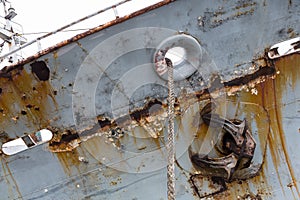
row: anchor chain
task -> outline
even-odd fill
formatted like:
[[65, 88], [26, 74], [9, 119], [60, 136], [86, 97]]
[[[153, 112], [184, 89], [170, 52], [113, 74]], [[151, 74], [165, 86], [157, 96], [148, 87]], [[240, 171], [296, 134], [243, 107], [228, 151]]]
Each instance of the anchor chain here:
[[170, 59], [166, 58], [165, 57], [165, 61], [168, 69], [168, 134], [167, 149], [168, 155], [167, 176], [167, 184], [168, 192], [167, 190], [168, 200], [175, 200], [175, 152], [174, 121], [174, 105], [175, 101], [174, 86], [173, 69], [173, 65]]

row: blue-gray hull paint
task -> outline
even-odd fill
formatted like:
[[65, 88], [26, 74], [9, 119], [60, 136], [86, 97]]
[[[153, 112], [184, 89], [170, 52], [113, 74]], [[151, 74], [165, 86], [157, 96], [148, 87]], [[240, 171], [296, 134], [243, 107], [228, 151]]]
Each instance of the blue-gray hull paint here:
[[[147, 63], [152, 63], [153, 54], [157, 45], [167, 37], [180, 32], [185, 32], [197, 38], [215, 64], [217, 71], [208, 72], [221, 74], [223, 82], [248, 74], [242, 69], [248, 69], [253, 59], [264, 55], [265, 49], [276, 43], [290, 38], [294, 34], [299, 36], [300, 1], [265, 0], [249, 1], [218, 1], [178, 0], [162, 7], [146, 13], [88, 36], [37, 59], [46, 61], [51, 73], [50, 84], [53, 90], [57, 91], [55, 102], [49, 94], [46, 99], [48, 108], [44, 121], [50, 120], [49, 126], [64, 129], [80, 128], [81, 124], [76, 128], [76, 122], [83, 121], [86, 116], [96, 119], [96, 115], [104, 115], [108, 117], [115, 117], [111, 109], [112, 101], [111, 96], [117, 82], [127, 72]], [[166, 199], [166, 172], [165, 168], [143, 173], [128, 173], [115, 170], [102, 163], [91, 154], [83, 142], [73, 152], [63, 153], [53, 153], [48, 150], [47, 145], [37, 147], [13, 156], [8, 157], [3, 155], [1, 159], [0, 180], [0, 189], [1, 199], [157, 199]], [[278, 167], [272, 158], [272, 148], [283, 148], [270, 145], [266, 148], [265, 162], [262, 166], [263, 176], [259, 174], [262, 178], [250, 179], [241, 183], [237, 181], [228, 184], [229, 192], [223, 192], [227, 195], [218, 194], [215, 198], [235, 198], [258, 194], [264, 199], [300, 199], [295, 185], [299, 184], [300, 177], [297, 140], [300, 141], [299, 126], [299, 103], [300, 95], [299, 91], [300, 83], [298, 78], [294, 88], [287, 89], [282, 97], [280, 107], [282, 114], [282, 130], [285, 135], [287, 151], [292, 165], [282, 162]], [[38, 120], [29, 120], [23, 115], [18, 121], [1, 119], [7, 124], [2, 124], [1, 131], [5, 131], [12, 138], [41, 129], [40, 124], [47, 124]], [[177, 167], [176, 172], [177, 178], [176, 183], [177, 199], [191, 199], [198, 198], [189, 182], [190, 174]], [[76, 81], [81, 67], [87, 67], [101, 69], [101, 58], [105, 64], [109, 54], [122, 56], [114, 58], [113, 63], [109, 63], [103, 77], [91, 76], [82, 76], [86, 79], [79, 83], [87, 83], [88, 88], [81, 88]], [[135, 101], [143, 100], [144, 97], [158, 95], [159, 99], [165, 97], [165, 89], [157, 88], [152, 93], [145, 85], [135, 97]], [[91, 104], [96, 103], [90, 108], [76, 108], [77, 105], [89, 104], [89, 102], [80, 102], [73, 106], [75, 88], [85, 90], [88, 96], [76, 100], [81, 101], [91, 100]], [[124, 41], [116, 34], [127, 34], [131, 33], [145, 33]], [[95, 99], [88, 99], [89, 91], [96, 88]], [[99, 48], [107, 49], [107, 56], [97, 55]], [[24, 70], [31, 74], [30, 63], [24, 65]], [[89, 163], [77, 161], [80, 156], [84, 157]], [[291, 178], [289, 167], [293, 169], [295, 177]], [[119, 48], [134, 49], [129, 52], [119, 50]], [[153, 30], [161, 30], [165, 28], [169, 30], [158, 33]], [[12, 110], [17, 113], [19, 107], [15, 106]], [[114, 37], [118, 39], [122, 44], [115, 43]], [[241, 73], [236, 74], [237, 65], [242, 65], [237, 68]], [[148, 76], [157, 76], [149, 71]], [[159, 77], [152, 78], [161, 83]], [[225, 12], [215, 16], [216, 12]], [[238, 8], [243, 3], [245, 7]], [[289, 79], [284, 84], [290, 84]], [[117, 110], [124, 105], [116, 103], [120, 106]], [[136, 30], [142, 27], [142, 31]]]

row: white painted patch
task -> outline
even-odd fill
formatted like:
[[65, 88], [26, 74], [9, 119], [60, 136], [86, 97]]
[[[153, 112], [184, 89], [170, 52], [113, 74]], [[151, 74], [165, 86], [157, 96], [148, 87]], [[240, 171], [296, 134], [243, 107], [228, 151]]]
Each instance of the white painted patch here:
[[[46, 129], [42, 129], [42, 130], [36, 132], [29, 135], [24, 136], [8, 142], [3, 144], [2, 147], [2, 152], [7, 155], [13, 155], [34, 147], [44, 143], [48, 142], [52, 139], [53, 135], [52, 132]], [[25, 141], [31, 141], [29, 142], [33, 145], [28, 146]], [[26, 139], [26, 140], [23, 139], [27, 138]]]
[[299, 52], [300, 52], [300, 37], [298, 37], [285, 41], [281, 42], [276, 44], [271, 47], [268, 53], [268, 57], [271, 59], [279, 58], [280, 57], [294, 53]]

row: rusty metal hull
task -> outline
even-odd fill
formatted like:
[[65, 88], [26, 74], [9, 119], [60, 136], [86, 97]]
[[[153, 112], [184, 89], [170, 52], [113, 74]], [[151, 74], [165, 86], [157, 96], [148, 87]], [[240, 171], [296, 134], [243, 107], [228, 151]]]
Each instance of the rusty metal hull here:
[[[177, 199], [198, 199], [203, 198], [224, 199], [300, 199], [300, 164], [297, 154], [300, 148], [297, 144], [300, 139], [300, 54], [293, 54], [273, 60], [269, 60], [266, 53], [269, 47], [278, 42], [299, 36], [300, 2], [276, 0], [216, 1], [179, 0], [172, 2], [166, 1], [94, 29], [29, 58], [16, 65], [3, 68], [0, 73], [0, 144], [45, 128], [52, 131], [54, 136], [49, 144], [38, 146], [13, 156], [1, 154], [0, 183], [1, 199], [165, 199], [167, 194], [165, 136], [167, 83], [155, 73], [153, 66], [155, 49], [167, 38], [179, 34], [189, 34], [198, 40], [202, 50], [201, 65], [197, 67], [198, 72], [187, 79], [176, 83], [177, 102], [176, 107], [176, 192]], [[189, 146], [196, 146], [202, 143], [210, 143], [207, 128], [198, 121], [200, 109], [208, 102], [214, 100], [219, 106], [218, 112], [232, 118], [246, 119], [257, 143], [252, 170], [245, 175], [237, 174], [233, 180], [218, 182], [210, 180], [211, 177], [195, 173], [188, 156]]]

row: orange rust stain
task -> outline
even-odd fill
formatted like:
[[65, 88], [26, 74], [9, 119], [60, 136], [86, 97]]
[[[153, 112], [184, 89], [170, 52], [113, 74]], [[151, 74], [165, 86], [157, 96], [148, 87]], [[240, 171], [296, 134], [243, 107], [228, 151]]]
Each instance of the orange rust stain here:
[[[283, 106], [282, 99], [284, 96], [287, 88], [294, 90], [294, 93], [297, 85], [300, 77], [300, 70], [298, 70], [300, 66], [300, 54], [296, 54], [278, 59], [275, 63], [276, 68], [279, 72], [275, 78], [269, 78], [262, 82], [254, 85], [258, 92], [257, 96], [250, 93], [252, 92], [241, 91], [238, 96], [232, 96], [228, 97], [229, 100], [247, 102], [253, 103], [263, 107], [267, 111], [270, 124], [270, 131], [268, 137], [268, 143], [270, 148], [271, 158], [277, 174], [278, 179], [284, 195], [286, 184], [282, 183], [281, 176], [279, 169], [286, 166], [289, 171], [290, 176], [292, 180], [292, 185], [297, 193], [297, 195], [293, 194], [299, 198], [300, 196], [299, 189], [297, 183], [296, 175], [293, 168], [291, 160], [288, 154], [286, 138], [288, 133], [284, 133], [282, 125], [282, 115], [281, 106]], [[238, 194], [242, 194], [248, 191], [244, 188], [248, 188], [247, 184], [242, 183], [238, 188], [234, 186], [227, 191], [218, 195], [213, 195], [217, 198], [237, 197]], [[252, 179], [250, 180], [257, 186], [261, 186], [255, 188], [265, 188], [267, 178], [264, 170], [268, 168], [264, 166], [260, 174]], [[260, 193], [269, 195], [272, 192], [264, 191], [257, 191]], [[262, 122], [254, 118], [258, 126], [263, 125]], [[268, 164], [264, 158], [264, 165]], [[259, 133], [258, 137], [262, 137]], [[271, 191], [272, 187], [268, 189]]]
[[54, 51], [53, 54], [53, 58], [56, 59], [58, 58], [58, 54], [57, 51]]
[[[232, 96], [228, 97], [228, 99], [239, 104], [238, 105], [237, 111], [239, 111], [240, 112], [235, 114], [244, 114], [246, 119], [247, 119], [248, 124], [250, 124], [251, 120], [254, 120], [256, 125], [257, 125], [258, 131], [257, 135], [260, 140], [261, 141], [267, 141], [267, 135], [265, 135], [269, 133], [269, 127], [267, 127], [269, 124], [269, 117], [264, 108], [264, 104], [262, 100], [263, 98], [260, 97], [262, 93], [262, 89], [261, 87], [257, 87], [258, 92], [258, 96], [254, 95], [249, 92], [244, 91], [240, 92], [239, 96]], [[261, 150], [266, 148], [266, 142], [261, 142], [260, 146]], [[247, 104], [243, 104], [240, 102], [247, 102]], [[249, 129], [252, 131], [250, 126]], [[255, 115], [254, 117], [251, 115]], [[254, 134], [256, 133], [251, 132]]]
[[152, 138], [153, 141], [156, 145], [158, 150], [161, 150], [162, 147], [161, 146], [162, 142], [164, 145], [164, 143], [163, 139], [159, 138]]
[[135, 131], [136, 130], [132, 129], [131, 133], [133, 137], [134, 144], [137, 145], [137, 141]]
[[164, 139], [163, 139], [159, 137], [160, 138], [151, 138], [152, 141], [156, 144], [157, 148], [163, 157], [165, 154], [165, 153], [162, 148], [164, 148], [166, 145]]
[[[68, 152], [55, 153], [64, 171], [67, 176], [74, 178], [74, 176], [79, 177], [83, 174], [87, 175], [85, 181], [81, 180], [79, 179], [81, 178], [76, 179], [76, 182], [80, 181], [80, 182], [79, 186], [83, 188], [84, 190], [88, 188], [91, 185], [98, 185], [99, 183], [99, 178], [91, 172], [83, 171], [85, 168], [80, 169], [83, 164], [83, 161], [80, 161], [80, 155], [83, 155], [84, 160], [86, 158], [85, 153], [84, 153], [82, 148], [78, 147], [78, 148]], [[87, 162], [89, 162], [88, 159]]]
[[283, 189], [285, 186], [282, 181], [281, 179], [281, 175], [279, 171], [279, 166], [281, 165], [281, 161], [282, 161], [280, 157], [280, 153], [279, 153], [277, 144], [276, 140], [272, 137], [272, 134], [270, 134], [269, 137], [269, 142], [271, 157], [274, 165], [273, 165], [276, 171], [276, 175], [278, 179], [280, 185], [283, 193], [285, 197], [285, 190]]
[[289, 156], [287, 148], [287, 145], [282, 125], [282, 115], [280, 107], [282, 103], [281, 99], [285, 89], [288, 87], [289, 83], [291, 83], [294, 90], [296, 85], [299, 80], [300, 75], [300, 71], [298, 70], [300, 66], [300, 54], [295, 54], [290, 56], [279, 59], [275, 64], [279, 71], [280, 69], [280, 74], [274, 81], [273, 79], [274, 85], [274, 98], [275, 106], [274, 113], [270, 113], [271, 118], [273, 119], [272, 121], [275, 127], [271, 127], [274, 128], [274, 130], [277, 125], [277, 130], [274, 134], [278, 143], [281, 143], [281, 145], [288, 169], [295, 188], [299, 198], [300, 196], [300, 192], [297, 183], [297, 181], [290, 157]]
[[92, 138], [81, 143], [81, 147], [87, 150], [91, 155], [92, 156], [101, 163], [101, 162], [105, 163], [114, 162], [122, 159], [122, 153], [115, 148], [111, 143], [107, 141], [105, 136], [96, 136]]
[[[280, 168], [282, 164], [282, 160], [281, 156], [282, 152], [278, 148], [282, 146], [279, 135], [283, 134], [283, 132], [278, 125], [282, 122], [278, 122], [277, 114], [276, 114], [279, 107], [276, 106], [275, 103], [282, 100], [278, 99], [276, 101], [276, 97], [275, 95], [276, 91], [275, 84], [274, 85], [275, 80], [269, 80], [264, 83], [262, 83], [260, 87], [262, 88], [264, 105], [267, 110], [269, 114], [270, 120], [270, 133], [268, 136], [270, 151], [272, 159], [278, 180], [282, 189], [283, 195], [284, 193], [285, 195], [284, 189], [285, 185], [283, 183], [281, 179], [281, 175], [279, 171], [279, 166]], [[276, 79], [279, 79], [279, 76], [277, 76]], [[282, 98], [279, 96], [277, 96], [277, 98]]]
[[204, 141], [206, 134], [208, 131], [208, 126], [203, 123], [201, 123], [199, 128], [196, 134], [195, 139], [199, 140], [200, 141]]
[[80, 171], [79, 166], [81, 162], [79, 160], [79, 155], [77, 150], [75, 149], [74, 149], [70, 152], [61, 152], [56, 154], [58, 159], [60, 162], [63, 168], [63, 169], [68, 176], [71, 176], [74, 169], [76, 169], [79, 173], [80, 175]]
[[58, 74], [58, 70], [60, 63], [58, 60], [58, 58], [59, 56], [57, 51], [54, 51], [53, 54], [54, 61], [54, 65], [52, 69], [52, 74], [53, 76], [57, 76]]
[[294, 90], [298, 81], [299, 81], [300, 75], [299, 69], [300, 65], [300, 58], [299, 54], [292, 54], [294, 55], [284, 57], [280, 59], [276, 62], [276, 66], [277, 66], [280, 73], [279, 80], [278, 84], [283, 84], [287, 85], [287, 84], [291, 83], [292, 89]]
[[258, 95], [253, 95], [245, 93], [246, 92], [241, 93], [240, 97], [242, 100], [259, 104], [265, 108], [269, 115], [270, 121], [270, 133], [268, 137], [271, 155], [277, 174], [280, 183], [282, 188], [286, 187], [284, 186], [280, 178], [279, 167], [282, 167], [284, 163], [281, 156], [284, 156], [286, 163], [288, 169], [292, 180], [299, 197], [300, 195], [299, 190], [294, 170], [293, 170], [290, 158], [288, 154], [287, 147], [286, 139], [285, 138], [288, 133], [284, 133], [282, 125], [282, 115], [281, 111], [282, 101], [283, 96], [287, 88], [291, 85], [294, 90], [300, 77], [300, 71], [296, 69], [300, 67], [300, 55], [293, 55], [282, 58], [275, 62], [275, 65], [280, 72], [275, 79], [269, 79], [255, 86], [258, 91]]
[[[252, 114], [257, 115], [253, 119], [257, 125], [258, 129], [260, 127], [265, 128], [266, 124], [270, 122], [268, 117], [268, 122], [260, 119], [262, 112], [261, 108], [264, 108], [266, 102], [264, 100], [269, 98], [264, 97], [270, 92], [263, 89], [266, 83], [262, 83], [256, 86], [257, 92], [258, 90], [258, 95], [251, 94], [251, 92], [241, 91], [238, 96], [231, 96], [227, 99], [235, 102], [236, 101], [245, 102], [253, 104], [251, 107], [251, 111], [247, 110], [245, 107], [240, 104], [238, 109], [243, 111], [245, 115], [246, 119], [250, 119]], [[263, 167], [258, 176], [252, 177], [251, 181], [257, 190], [258, 194], [267, 196], [271, 194], [272, 189], [267, 182], [266, 182], [268, 178], [265, 171], [267, 168], [266, 164], [268, 164], [266, 159], [264, 159]], [[265, 156], [266, 150], [267, 140], [271, 140], [268, 127], [265, 132], [258, 132], [258, 136], [261, 141], [266, 141], [265, 143], [261, 142], [260, 144], [260, 148], [265, 151], [263, 154]], [[278, 164], [275, 165], [277, 173], [278, 178], [282, 188], [283, 188], [283, 184], [281, 182], [279, 174], [277, 167], [280, 163], [280, 160], [276, 160], [280, 157], [277, 157], [272, 156], [273, 162]], [[245, 188], [244, 183], [241, 183], [241, 187]], [[239, 194], [246, 194], [244, 193], [238, 192], [235, 196]], [[269, 146], [273, 144], [273, 142], [269, 142]], [[273, 145], [269, 149], [274, 150]], [[269, 137], [267, 137], [263, 134], [268, 134]], [[235, 192], [233, 190], [233, 195]], [[237, 189], [236, 187], [233, 188]]]
[[258, 134], [257, 134], [259, 139], [261, 140], [259, 141], [264, 141], [266, 142], [261, 142], [260, 144], [260, 148], [263, 150], [265, 150], [264, 155], [265, 155], [268, 137], [268, 136], [270, 136], [265, 134], [269, 134], [269, 127], [265, 127], [268, 126], [269, 126], [269, 118], [268, 121], [259, 120], [261, 119], [257, 117], [254, 118], [256, 124], [259, 129], [262, 127], [263, 131], [261, 132], [260, 133], [258, 129]]
[[[49, 114], [53, 109], [53, 105], [57, 105], [55, 98], [53, 94], [53, 89], [48, 81], [37, 81], [33, 74], [28, 73], [23, 69], [16, 69], [11, 72], [11, 79], [0, 77], [0, 83], [2, 91], [0, 95], [0, 107], [2, 111], [0, 118], [0, 124], [4, 127], [13, 126], [20, 120], [28, 126], [33, 128], [38, 129], [49, 124]], [[48, 98], [50, 97], [52, 101]]]

